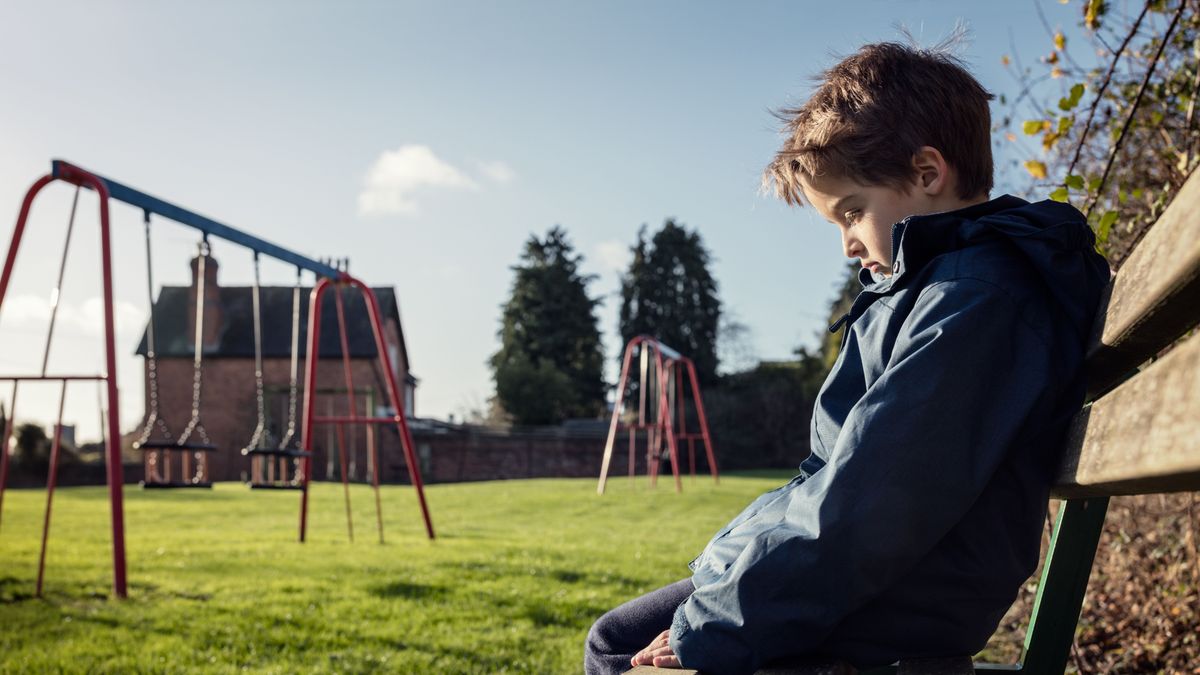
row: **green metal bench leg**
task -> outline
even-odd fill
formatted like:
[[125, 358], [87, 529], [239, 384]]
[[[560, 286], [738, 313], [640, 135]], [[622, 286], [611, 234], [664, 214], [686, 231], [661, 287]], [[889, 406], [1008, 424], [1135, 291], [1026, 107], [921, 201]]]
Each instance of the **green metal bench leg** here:
[[1066, 501], [1060, 509], [1041, 578], [1025, 642], [1021, 672], [1036, 675], [1061, 675], [1065, 670], [1105, 517], [1109, 499], [1104, 497]]

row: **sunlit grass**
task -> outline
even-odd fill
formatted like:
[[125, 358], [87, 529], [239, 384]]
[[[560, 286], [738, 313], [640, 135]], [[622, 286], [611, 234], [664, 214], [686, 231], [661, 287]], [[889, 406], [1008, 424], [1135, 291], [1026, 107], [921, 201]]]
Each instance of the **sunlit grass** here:
[[758, 494], [787, 480], [787, 473], [759, 474], [724, 478], [718, 487], [705, 479], [686, 480], [683, 494], [672, 493], [669, 480], [654, 490], [616, 477], [605, 497], [596, 497], [594, 480], [538, 480], [439, 485], [426, 488], [438, 540], [426, 540], [412, 488], [383, 487], [386, 544], [378, 544], [373, 497], [367, 486], [352, 486], [355, 542], [348, 543], [341, 485], [319, 484], [312, 491], [308, 544], [296, 544], [298, 493], [251, 490], [239, 484], [219, 484], [212, 492], [125, 490], [130, 598], [110, 600], [111, 566], [107, 494], [104, 488], [69, 488], [56, 492], [44, 598], [33, 598], [44, 491], [10, 490], [5, 494], [0, 544], [0, 672], [158, 672], [251, 670], [265, 672], [580, 672], [583, 636], [594, 619], [618, 603], [689, 574], [685, 564], [714, 532]]

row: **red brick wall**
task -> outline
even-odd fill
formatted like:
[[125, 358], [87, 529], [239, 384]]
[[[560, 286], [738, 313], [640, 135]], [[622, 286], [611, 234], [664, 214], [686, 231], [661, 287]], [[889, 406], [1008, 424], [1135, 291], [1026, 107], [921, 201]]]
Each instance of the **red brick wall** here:
[[[606, 439], [604, 435], [574, 435], [551, 428], [529, 432], [499, 433], [467, 428], [446, 433], [414, 430], [414, 441], [423, 479], [428, 483], [547, 477], [581, 477], [598, 478]], [[628, 477], [628, 446], [618, 442], [610, 469], [610, 480]], [[635, 453], [635, 472], [640, 481], [646, 474], [645, 441], [643, 436]], [[407, 481], [403, 464], [397, 461], [383, 466], [391, 476]], [[699, 453], [697, 470], [707, 476], [707, 467]], [[670, 481], [670, 465], [664, 462], [661, 469]], [[686, 473], [688, 468], [686, 454], [681, 459], [681, 470]]]

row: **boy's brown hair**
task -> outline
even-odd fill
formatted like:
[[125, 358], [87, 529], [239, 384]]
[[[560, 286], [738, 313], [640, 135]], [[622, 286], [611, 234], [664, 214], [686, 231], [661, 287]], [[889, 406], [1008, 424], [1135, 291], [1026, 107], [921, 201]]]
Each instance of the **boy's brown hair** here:
[[988, 193], [994, 184], [988, 101], [993, 98], [968, 71], [962, 62], [943, 48], [923, 49], [887, 42], [866, 45], [821, 75], [819, 87], [804, 105], [778, 110], [787, 140], [764, 172], [764, 186], [773, 185], [777, 195], [791, 205], [803, 204], [799, 177], [830, 175], [845, 177], [866, 185], [884, 185], [907, 191], [914, 177], [912, 157], [922, 145], [937, 148], [957, 175], [956, 195], [964, 200]]

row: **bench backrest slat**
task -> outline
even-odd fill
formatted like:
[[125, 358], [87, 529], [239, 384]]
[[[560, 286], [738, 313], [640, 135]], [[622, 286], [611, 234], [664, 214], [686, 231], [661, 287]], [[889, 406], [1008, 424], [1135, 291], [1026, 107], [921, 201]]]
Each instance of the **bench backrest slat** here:
[[1082, 411], [1072, 422], [1054, 490], [1055, 497], [1070, 498], [1155, 493], [1200, 489], [1200, 334], [1190, 337], [1163, 357]]
[[1089, 401], [1117, 384], [1140, 364], [1150, 358], [1200, 321], [1200, 175], [1193, 175], [1178, 192], [1166, 210], [1126, 260], [1110, 287], [1110, 295], [1101, 313], [1102, 328], [1088, 355]]
[[[1200, 337], [1193, 337], [1170, 352], [1167, 356], [1131, 377], [1133, 371], [1200, 322], [1200, 173], [1189, 178], [1157, 222], [1136, 246], [1108, 288], [1087, 360], [1089, 406], [1080, 412], [1071, 424], [1055, 481], [1054, 496], [1066, 498], [1121, 495], [1200, 489], [1200, 435], [1195, 428], [1200, 417]], [[1097, 393], [1109, 392], [1095, 400]]]

